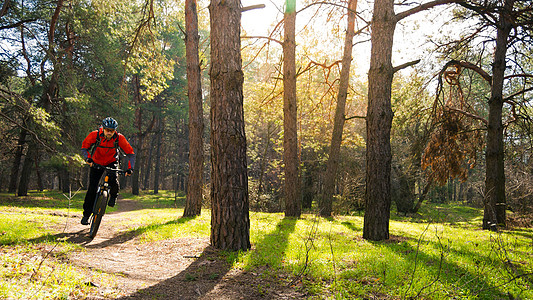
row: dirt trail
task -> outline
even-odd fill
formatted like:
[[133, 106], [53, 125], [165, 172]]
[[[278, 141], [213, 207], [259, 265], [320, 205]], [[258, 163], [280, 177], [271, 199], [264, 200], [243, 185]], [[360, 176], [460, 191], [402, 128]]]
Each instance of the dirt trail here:
[[[75, 251], [68, 254], [68, 263], [86, 269], [90, 280], [86, 283], [95, 287], [88, 299], [262, 299], [299, 299], [307, 298], [293, 287], [289, 287], [278, 278], [232, 268], [216, 251], [210, 247], [208, 238], [184, 238], [145, 243], [141, 243], [135, 234], [126, 233], [126, 228], [114, 225], [126, 218], [125, 212], [140, 208], [135, 201], [121, 199], [117, 206], [117, 211], [105, 215], [97, 236], [91, 240], [88, 236], [88, 226], [81, 225], [78, 218], [69, 218], [65, 232], [61, 234], [67, 241], [78, 244], [85, 248], [81, 251]], [[101, 272], [114, 275], [114, 279], [102, 280]]]

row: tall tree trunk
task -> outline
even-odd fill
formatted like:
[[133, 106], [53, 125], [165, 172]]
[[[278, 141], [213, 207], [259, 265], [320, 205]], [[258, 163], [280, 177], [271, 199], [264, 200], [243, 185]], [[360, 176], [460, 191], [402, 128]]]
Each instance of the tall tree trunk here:
[[369, 240], [378, 240], [389, 239], [389, 225], [391, 198], [391, 164], [392, 158], [390, 140], [390, 136], [393, 114], [391, 106], [391, 99], [392, 81], [395, 70], [392, 65], [392, 55], [393, 39], [396, 23], [402, 19], [421, 11], [429, 9], [439, 5], [456, 2], [458, 0], [437, 0], [425, 3], [419, 6], [395, 15], [393, 0], [375, 0], [372, 24], [371, 45], [371, 54], [369, 74], [368, 97], [368, 108], [366, 120], [367, 132], [365, 213], [363, 231], [363, 238]]
[[10, 5], [10, 0], [4, 0], [4, 2], [0, 10], [0, 17], [4, 16], [7, 12]]
[[[17, 192], [17, 187], [20, 165], [22, 160], [24, 144], [26, 143], [26, 137], [28, 133], [23, 127], [21, 130], [17, 146], [17, 150], [15, 156], [11, 171], [9, 187], [8, 192], [13, 193]], [[31, 67], [32, 65], [30, 59], [26, 50], [24, 35], [24, 26], [20, 26], [20, 31], [21, 51], [27, 65], [26, 72], [26, 77], [29, 79], [32, 86], [35, 86], [35, 79], [31, 71]], [[7, 10], [7, 5], [11, 1], [7, 0], [4, 2], [4, 6]], [[23, 123], [26, 124], [25, 120]]]
[[51, 106], [53, 102], [57, 97], [59, 89], [58, 80], [60, 72], [60, 57], [56, 56], [57, 52], [54, 47], [55, 43], [55, 33], [57, 24], [59, 20], [59, 16], [63, 7], [64, 0], [58, 0], [56, 3], [56, 7], [50, 21], [50, 26], [48, 32], [48, 48], [45, 59], [42, 62], [41, 69], [43, 70], [41, 75], [43, 78], [42, 82], [47, 82], [45, 77], [47, 73], [44, 70], [45, 65], [50, 58], [52, 60], [53, 70], [49, 80], [48, 85], [44, 90], [45, 91], [42, 97], [43, 107], [46, 111], [50, 113]]
[[512, 11], [515, 0], [505, 0], [504, 8], [500, 13], [496, 41], [496, 46], [492, 71], [493, 74], [492, 79], [491, 96], [489, 100], [489, 112], [487, 137], [486, 160], [485, 199], [483, 225], [483, 229], [495, 229], [499, 226], [506, 227], [506, 209], [505, 186], [504, 159], [503, 127], [502, 120], [503, 96], [503, 88], [506, 65], [506, 54], [509, 35], [513, 26], [508, 15]]
[[67, 168], [68, 167], [65, 167], [60, 170], [61, 188], [62, 192], [67, 194], [69, 193], [71, 189], [70, 182], [70, 173]]
[[24, 147], [24, 145], [26, 142], [27, 131], [25, 129], [21, 128], [21, 133], [20, 131], [19, 139], [17, 144], [17, 148], [11, 170], [10, 176], [10, 180], [8, 192], [13, 193], [17, 191], [17, 185], [19, 177], [19, 172], [20, 166], [22, 159]]
[[44, 189], [44, 185], [40, 170], [39, 165], [39, 152], [36, 152], [35, 156], [34, 157], [34, 161], [36, 174], [38, 190], [41, 191], [45, 190]]
[[34, 160], [37, 153], [37, 149], [34, 142], [28, 142], [28, 149], [24, 160], [19, 183], [17, 196], [27, 196], [28, 193], [31, 174], [32, 169], [34, 165]]
[[[50, 21], [50, 26], [48, 30], [48, 46], [45, 57], [41, 63], [41, 75], [43, 84], [43, 93], [41, 97], [42, 108], [51, 115], [58, 106], [52, 106], [59, 99], [59, 82], [58, 82], [61, 71], [61, 55], [59, 55], [55, 48], [56, 45], [55, 40], [56, 27], [59, 20], [59, 16], [63, 7], [64, 0], [58, 0], [56, 3], [56, 7]], [[23, 168], [23, 174], [21, 180], [24, 184], [19, 183], [19, 195], [26, 195], [28, 190], [28, 182], [32, 166], [26, 166], [27, 159], [30, 158], [31, 163], [35, 165], [39, 189], [40, 190], [44, 189], [38, 166], [39, 150], [36, 143], [30, 143], [27, 156]], [[50, 59], [51, 59], [52, 67], [52, 72], [48, 80], [46, 76], [49, 73], [44, 70]], [[70, 180], [69, 176], [64, 176], [63, 180]], [[61, 114], [56, 111], [55, 113]], [[25, 168], [27, 168], [25, 174]], [[25, 187], [20, 185], [26, 185]]]
[[285, 205], [285, 215], [292, 217], [300, 217], [301, 213], [301, 200], [299, 176], [298, 136], [297, 135], [297, 110], [296, 87], [295, 38], [296, 0], [286, 0], [286, 9], [284, 17], [284, 21], [285, 27], [284, 31], [283, 54], [283, 84], [284, 90], [283, 94], [284, 104], [284, 137], [283, 141], [284, 149], [285, 179], [284, 183]]
[[363, 238], [369, 240], [383, 240], [389, 238], [389, 225], [391, 198], [391, 184], [390, 180], [391, 170], [391, 156], [390, 133], [393, 115], [391, 104], [391, 90], [393, 75], [393, 69], [391, 59], [392, 54], [393, 38], [396, 22], [393, 5], [393, 0], [375, 0], [374, 5], [374, 11], [372, 24], [371, 45], [371, 57], [369, 73], [368, 102], [368, 108], [366, 120], [367, 132], [366, 169], [366, 187], [365, 210], [363, 232]]
[[137, 139], [136, 160], [136, 164], [135, 162], [136, 167], [131, 177], [132, 177], [131, 183], [132, 185], [132, 194], [135, 195], [139, 195], [140, 193], [140, 188], [141, 168], [143, 168], [144, 153], [143, 149], [143, 145], [144, 139], [142, 134], [139, 134]]
[[263, 194], [263, 188], [264, 184], [263, 184], [266, 167], [268, 161], [268, 152], [270, 148], [271, 135], [272, 125], [271, 123], [268, 123], [267, 130], [266, 140], [264, 143], [265, 146], [263, 154], [261, 158], [260, 159], [260, 170], [258, 182], [258, 188], [257, 192], [259, 196]]
[[304, 209], [308, 209], [312, 208], [313, 196], [314, 196], [313, 185], [314, 184], [313, 180], [315, 175], [313, 171], [309, 169], [313, 167], [310, 166], [306, 166], [304, 173], [303, 171], [302, 186], [302, 206]]
[[421, 207], [421, 206], [427, 195], [433, 183], [432, 179], [429, 179], [426, 184], [423, 190], [420, 194], [417, 202], [413, 209], [410, 211], [413, 213], [417, 213]]
[[251, 247], [250, 236], [249, 202], [245, 130], [243, 106], [243, 83], [244, 79], [242, 68], [240, 34], [240, 0], [212, 0], [209, 6], [211, 30], [211, 52], [212, 60], [210, 72], [211, 86], [211, 141], [212, 181], [211, 192], [212, 206], [211, 229], [211, 243], [214, 248], [232, 250], [247, 250]]
[[184, 211], [184, 216], [195, 216], [201, 214], [203, 179], [203, 168], [204, 164], [203, 145], [203, 135], [204, 127], [202, 101], [201, 72], [198, 53], [199, 47], [198, 21], [196, 0], [186, 0], [185, 19], [186, 17], [186, 48], [187, 70], [188, 86], [189, 108], [189, 172], [186, 203]]
[[347, 27], [345, 39], [344, 52], [343, 56], [338, 95], [337, 96], [337, 103], [334, 122], [334, 126], [331, 141], [329, 157], [327, 163], [324, 186], [323, 196], [320, 202], [320, 215], [324, 217], [330, 217], [332, 212], [332, 206], [335, 183], [340, 156], [340, 147], [342, 140], [342, 134], [345, 121], [345, 106], [347, 98], [349, 82], [349, 76], [352, 58], [353, 40], [355, 33], [355, 15], [357, 7], [357, 0], [349, 0], [348, 7]]
[[149, 189], [150, 183], [151, 170], [152, 166], [153, 151], [157, 142], [157, 138], [158, 138], [157, 134], [153, 134], [152, 140], [149, 147], [149, 152], [147, 158], [146, 167], [144, 170], [144, 177], [142, 189], [145, 190]]
[[161, 148], [163, 127], [163, 122], [161, 114], [160, 114], [158, 118], [158, 124], [156, 136], [156, 157], [154, 175], [154, 194], [158, 194], [159, 188], [160, 169], [161, 163]]
[[135, 113], [135, 125], [137, 129], [137, 149], [135, 149], [136, 153], [136, 167], [133, 173], [132, 178], [132, 195], [139, 195], [140, 193], [139, 183], [141, 176], [140, 170], [143, 164], [143, 148], [144, 136], [142, 132], [142, 109], [141, 105], [140, 84], [139, 79], [136, 74], [133, 79], [133, 83], [135, 103], [137, 106]]

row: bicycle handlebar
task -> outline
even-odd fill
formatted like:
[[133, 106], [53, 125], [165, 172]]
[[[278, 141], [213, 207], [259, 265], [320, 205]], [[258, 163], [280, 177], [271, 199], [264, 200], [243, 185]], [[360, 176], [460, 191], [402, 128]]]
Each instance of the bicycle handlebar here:
[[98, 169], [103, 169], [107, 171], [116, 172], [120, 175], [124, 175], [127, 171], [127, 170], [118, 169], [114, 169], [109, 167], [107, 167], [97, 164], [93, 162], [92, 165], [93, 163], [92, 167]]

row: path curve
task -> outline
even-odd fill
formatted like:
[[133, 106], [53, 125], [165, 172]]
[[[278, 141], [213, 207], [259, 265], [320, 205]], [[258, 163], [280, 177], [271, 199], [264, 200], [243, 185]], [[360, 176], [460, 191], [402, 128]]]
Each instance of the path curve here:
[[[218, 252], [210, 247], [208, 238], [184, 238], [170, 239], [152, 242], [141, 242], [138, 236], [129, 232], [127, 227], [116, 225], [127, 219], [127, 212], [140, 209], [140, 204], [133, 200], [119, 199], [116, 211], [105, 215], [98, 233], [94, 240], [89, 238], [89, 226], [80, 225], [81, 215], [68, 218], [65, 230], [62, 235], [68, 241], [82, 246], [82, 250], [69, 252], [67, 262], [87, 271], [87, 284], [94, 287], [87, 299], [257, 299], [295, 299], [306, 298], [305, 294], [298, 292], [299, 286], [288, 287], [284, 282], [283, 276], [266, 276], [260, 272], [248, 272], [231, 267]], [[103, 272], [113, 276], [102, 276]]]

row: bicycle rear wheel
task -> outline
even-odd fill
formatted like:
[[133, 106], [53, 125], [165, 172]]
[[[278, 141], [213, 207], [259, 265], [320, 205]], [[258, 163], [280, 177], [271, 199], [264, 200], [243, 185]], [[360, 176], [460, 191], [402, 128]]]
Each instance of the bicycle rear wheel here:
[[103, 191], [98, 193], [98, 196], [95, 204], [95, 208], [92, 215], [90, 220], [91, 222], [90, 232], [89, 234], [91, 238], [95, 237], [98, 231], [102, 218], [105, 213], [105, 211], [107, 204], [108, 193], [107, 191]]

